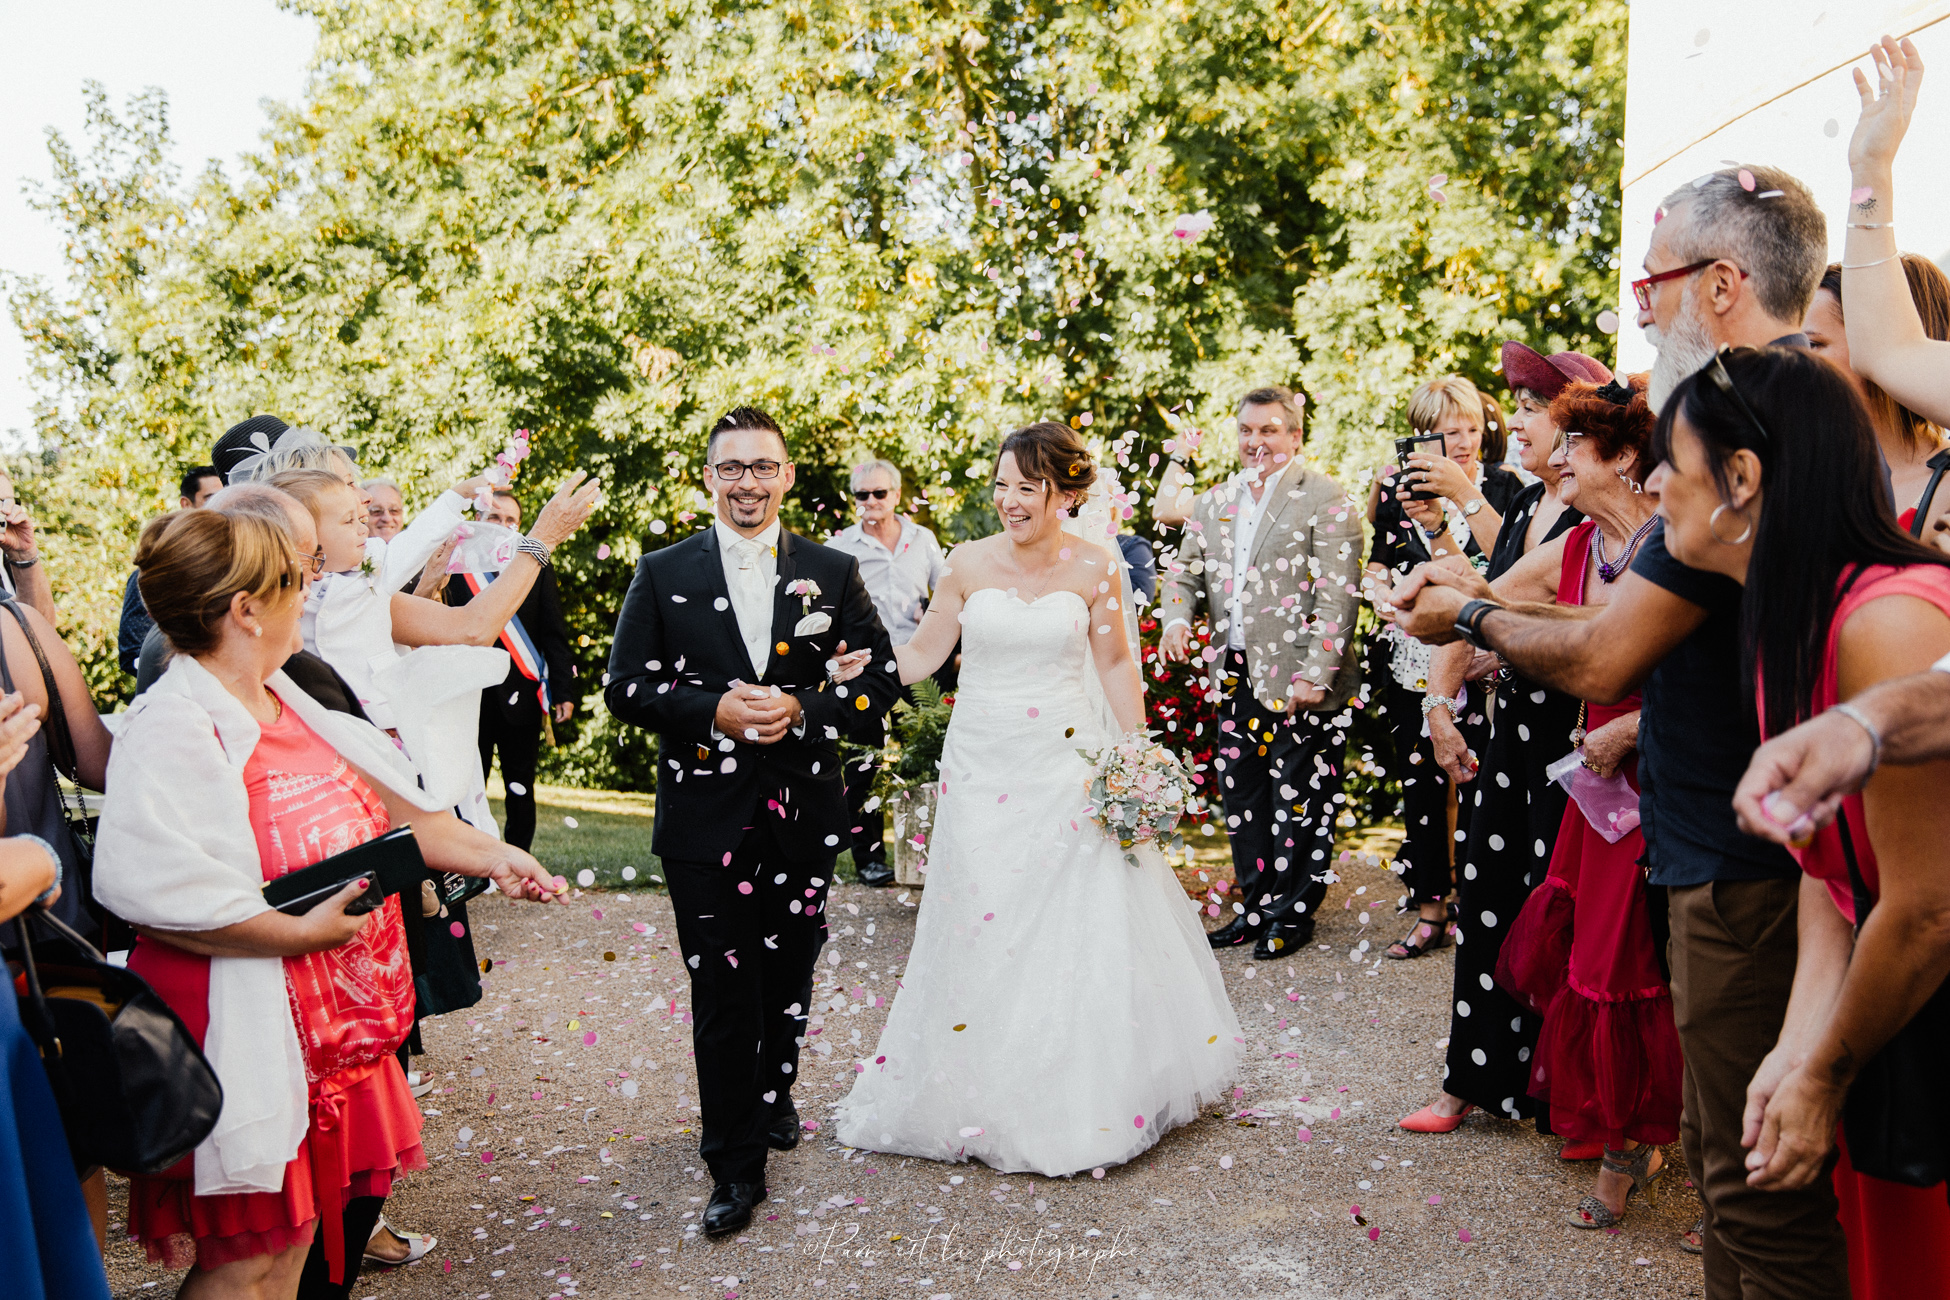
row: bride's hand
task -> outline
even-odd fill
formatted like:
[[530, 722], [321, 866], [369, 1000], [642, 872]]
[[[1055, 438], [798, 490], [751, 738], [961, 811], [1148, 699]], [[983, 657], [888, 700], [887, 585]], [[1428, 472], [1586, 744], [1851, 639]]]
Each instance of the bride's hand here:
[[836, 648], [834, 658], [828, 660], [827, 665], [830, 682], [840, 684], [851, 680], [862, 673], [871, 657], [871, 649], [864, 649], [848, 653], [845, 641], [841, 641]]

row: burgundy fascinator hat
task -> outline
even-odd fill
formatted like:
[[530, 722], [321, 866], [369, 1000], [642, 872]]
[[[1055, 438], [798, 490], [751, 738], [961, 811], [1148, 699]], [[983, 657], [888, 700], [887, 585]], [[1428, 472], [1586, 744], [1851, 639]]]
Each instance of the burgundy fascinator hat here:
[[1502, 343], [1500, 368], [1510, 389], [1528, 389], [1546, 401], [1554, 399], [1570, 383], [1579, 381], [1601, 386], [1613, 379], [1610, 369], [1594, 358], [1577, 352], [1561, 352], [1546, 357], [1523, 343], [1512, 340]]

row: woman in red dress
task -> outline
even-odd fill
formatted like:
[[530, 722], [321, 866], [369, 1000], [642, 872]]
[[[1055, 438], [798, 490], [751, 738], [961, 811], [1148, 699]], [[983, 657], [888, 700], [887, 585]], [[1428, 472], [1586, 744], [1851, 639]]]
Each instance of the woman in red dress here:
[[368, 915], [345, 914], [366, 883], [357, 881], [300, 917], [271, 911], [260, 894], [264, 883], [368, 841], [398, 822], [410, 822], [430, 866], [494, 878], [514, 897], [547, 898], [559, 888], [529, 856], [417, 801], [413, 774], [384, 735], [364, 721], [329, 712], [291, 684], [280, 667], [298, 645], [300, 613], [311, 564], [276, 523], [219, 507], [167, 515], [145, 528], [136, 560], [144, 602], [177, 652], [167, 672], [129, 710], [112, 753], [96, 860], [96, 891], [106, 905], [136, 924], [141, 936], [130, 962], [176, 1010], [205, 1049], [226, 1094], [216, 1133], [172, 1171], [131, 1180], [130, 1232], [154, 1261], [192, 1269], [179, 1295], [283, 1300], [298, 1293], [344, 1293], [379, 1205], [398, 1172], [424, 1166], [419, 1114], [394, 1053], [413, 1024], [414, 997], [397, 895]]
[[[1897, 527], [1870, 416], [1857, 388], [1830, 363], [1794, 349], [1728, 350], [1676, 389], [1658, 429], [1662, 463], [1654, 478], [1674, 558], [1742, 581], [1747, 652], [1754, 662], [1763, 733], [1774, 736], [1824, 709], [1848, 710], [1847, 699], [1881, 681], [1926, 670], [1950, 651], [1950, 562]], [[1847, 1241], [1852, 1294], [1857, 1300], [1950, 1295], [1950, 1206], [1943, 1183], [1924, 1189], [1864, 1175], [1852, 1167], [1838, 1119], [1855, 1074], [1912, 1018], [1950, 972], [1950, 876], [1941, 851], [1950, 834], [1949, 763], [1875, 770], [1861, 792], [1845, 798], [1841, 818], [1796, 851], [1804, 871], [1794, 985], [1780, 1038], [1749, 1085], [1745, 1135], [1750, 1184], [1761, 1189], [1805, 1187], [1817, 1178], [1832, 1177]], [[1842, 834], [1845, 826], [1874, 910], [1858, 917]]]
[[[1681, 1059], [1667, 984], [1652, 931], [1639, 861], [1644, 851], [1633, 799], [1598, 815], [1574, 799], [1565, 810], [1546, 879], [1531, 895], [1508, 931], [1497, 962], [1496, 981], [1544, 1017], [1530, 1071], [1530, 1094], [1549, 1105], [1551, 1128], [1571, 1140], [1601, 1143], [1605, 1154], [1594, 1188], [1571, 1213], [1570, 1222], [1581, 1228], [1607, 1228], [1619, 1222], [1634, 1191], [1652, 1192], [1664, 1168], [1658, 1148], [1679, 1136]], [[1551, 419], [1566, 431], [1559, 493], [1589, 518], [1565, 535], [1557, 555], [1540, 548], [1518, 566], [1558, 564], [1549, 595], [1560, 605], [1604, 604], [1655, 519], [1654, 499], [1641, 491], [1654, 417], [1643, 396], [1644, 379], [1635, 376], [1628, 385], [1571, 385], [1552, 402]], [[1634, 792], [1639, 699], [1634, 696], [1615, 704], [1589, 703], [1579, 731], [1570, 738], [1594, 778], [1622, 777]], [[1592, 824], [1592, 816], [1604, 815], [1609, 837]]]

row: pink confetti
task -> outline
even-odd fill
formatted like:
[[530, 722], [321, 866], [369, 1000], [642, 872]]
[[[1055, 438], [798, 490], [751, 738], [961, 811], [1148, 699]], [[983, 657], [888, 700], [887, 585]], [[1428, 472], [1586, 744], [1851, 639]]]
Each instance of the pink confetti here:
[[1144, 1127], [1144, 1118], [1141, 1114], [1134, 1117], [1134, 1127], [1141, 1129]]
[[450, 932], [456, 939], [465, 936], [465, 926], [461, 923], [455, 920], [450, 926]]
[[1874, 192], [1872, 187], [1860, 187], [1855, 189], [1850, 193], [1849, 200], [1850, 204], [1860, 204], [1872, 197]]
[[1468, 1243], [1472, 1241], [1473, 1237], [1471, 1233], [1467, 1228], [1458, 1230], [1458, 1240], [1463, 1243]]
[[1367, 1235], [1370, 1241], [1378, 1241], [1380, 1233], [1378, 1226], [1369, 1227]]
[[491, 1163], [495, 1157], [495, 1153], [491, 1151], [483, 1151], [479, 1153], [479, 1158], [483, 1164]]
[[723, 865], [730, 865], [733, 855], [732, 853], [728, 851], [723, 856]]
[[594, 1046], [598, 1040], [598, 1035], [596, 1031], [589, 1031], [584, 1033], [582, 1040], [585, 1046]]
[[606, 544], [602, 544], [598, 546], [597, 557], [600, 560], [606, 560], [611, 555], [611, 548]]
[[1350, 1217], [1359, 1218], [1362, 1212], [1359, 1204], [1355, 1204], [1350, 1207]]
[[997, 803], [1005, 803], [1009, 796], [1006, 792], [998, 797]]
[[1039, 709], [1032, 706], [1027, 709], [1027, 716], [1032, 719], [1039, 717]]
[[1442, 1200], [1441, 1196], [1438, 1194], [1427, 1197], [1427, 1203], [1431, 1205], [1440, 1205]]
[[1101, 1167], [1097, 1167], [1092, 1170], [1092, 1178], [1100, 1180], [1105, 1177], [1105, 1169]]
[[740, 881], [737, 887], [740, 894], [749, 895], [753, 892], [753, 885], [748, 881]]
[[1303, 1143], [1311, 1142], [1313, 1138], [1311, 1131], [1307, 1128], [1303, 1126], [1298, 1129], [1297, 1134], [1297, 1140]]
[[647, 934], [650, 928], [647, 923], [638, 921], [631, 924], [632, 930], [639, 934]]
[[1751, 193], [1756, 189], [1756, 182], [1752, 172], [1742, 167], [1737, 174], [1738, 181], [1742, 188]]
[[599, 908], [593, 908], [591, 914], [593, 919], [599, 920], [603, 919], [603, 911]]
[[993, 920], [995, 914], [992, 912], [984, 914], [983, 919], [985, 922]]

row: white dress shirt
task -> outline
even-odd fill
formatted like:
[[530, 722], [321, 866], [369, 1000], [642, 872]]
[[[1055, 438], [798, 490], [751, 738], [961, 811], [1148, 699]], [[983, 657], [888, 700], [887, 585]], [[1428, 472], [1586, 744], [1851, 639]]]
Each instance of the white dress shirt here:
[[893, 645], [904, 645], [913, 639], [924, 611], [923, 606], [947, 568], [939, 542], [931, 531], [902, 516], [899, 536], [892, 550], [857, 523], [833, 535], [827, 545], [852, 555], [859, 561], [862, 579]]
[[1243, 470], [1232, 479], [1240, 491], [1234, 505], [1234, 543], [1228, 609], [1228, 649], [1243, 651], [1246, 647], [1244, 627], [1247, 577], [1257, 531], [1285, 476], [1297, 459], [1293, 458], [1270, 479], [1256, 501], [1251, 496], [1251, 481], [1261, 471]]
[[777, 518], [757, 536], [747, 539], [720, 519], [714, 521], [730, 603], [754, 672], [754, 681], [763, 676], [769, 663], [777, 578], [777, 551], [782, 529]]

